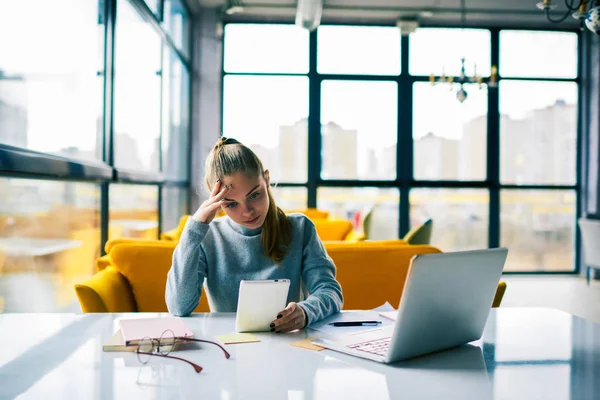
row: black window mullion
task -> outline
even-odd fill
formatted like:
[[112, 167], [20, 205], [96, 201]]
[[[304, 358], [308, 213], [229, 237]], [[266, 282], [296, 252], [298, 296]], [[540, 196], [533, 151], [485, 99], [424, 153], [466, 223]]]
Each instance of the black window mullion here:
[[410, 203], [409, 199], [410, 185], [413, 179], [414, 160], [413, 131], [413, 117], [412, 113], [413, 103], [413, 81], [409, 75], [409, 35], [401, 35], [401, 73], [398, 83], [398, 111], [397, 152], [396, 179], [400, 191], [398, 237], [403, 237], [410, 229]]
[[317, 208], [317, 192], [322, 163], [321, 154], [321, 80], [317, 73], [317, 31], [312, 31], [309, 37], [309, 103], [308, 128], [308, 167], [307, 206], [310, 208]]
[[[487, 139], [487, 180], [489, 185], [489, 216], [488, 239], [488, 247], [492, 248], [500, 246], [500, 195], [499, 191], [500, 185], [500, 133], [499, 94], [499, 82], [497, 87], [488, 87], [488, 102], [487, 125], [488, 132]], [[497, 28], [491, 31], [491, 63], [499, 68], [499, 38], [500, 32]]]
[[[115, 50], [115, 36], [117, 12], [117, 0], [108, 0], [104, 2], [105, 8], [105, 21], [104, 78], [104, 95], [103, 108], [104, 114], [103, 135], [104, 139], [103, 156], [103, 161], [111, 167], [114, 167], [114, 117], [113, 113], [114, 109], [114, 82]], [[109, 230], [109, 200], [110, 182], [105, 182], [101, 184], [100, 218], [100, 251], [101, 255], [105, 254], [104, 247], [108, 240]], [[115, 175], [113, 170], [113, 180]]]

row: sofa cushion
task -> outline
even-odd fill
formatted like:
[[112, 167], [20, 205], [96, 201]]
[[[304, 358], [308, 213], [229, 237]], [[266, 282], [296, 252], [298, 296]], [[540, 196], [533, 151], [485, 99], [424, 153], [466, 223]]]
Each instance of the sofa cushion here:
[[411, 258], [417, 254], [440, 253], [439, 249], [428, 245], [414, 246], [403, 245], [399, 241], [398, 245], [382, 244], [375, 242], [335, 243], [324, 243], [327, 252], [334, 262], [337, 270], [336, 277], [342, 288], [344, 299], [343, 308], [347, 310], [358, 309], [372, 309], [388, 302], [395, 308], [398, 307]]
[[351, 222], [346, 220], [340, 219], [318, 219], [313, 221], [318, 235], [322, 241], [337, 240], [344, 240], [354, 227]]
[[[126, 278], [130, 285], [137, 305], [137, 312], [168, 312], [165, 301], [165, 296], [167, 275], [172, 265], [172, 255], [177, 243], [165, 244], [154, 246], [141, 243], [124, 243], [113, 246], [110, 255], [114, 267]], [[204, 294], [195, 312], [205, 312], [209, 311], [208, 303]]]

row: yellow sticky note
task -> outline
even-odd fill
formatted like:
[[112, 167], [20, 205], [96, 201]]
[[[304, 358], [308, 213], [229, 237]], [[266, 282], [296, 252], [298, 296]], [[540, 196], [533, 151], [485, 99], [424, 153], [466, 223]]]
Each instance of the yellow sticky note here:
[[259, 342], [260, 340], [254, 335], [250, 333], [238, 333], [236, 334], [228, 334], [215, 336], [215, 338], [224, 344], [235, 344], [244, 343]]
[[308, 338], [303, 340], [291, 343], [289, 344], [292, 346], [303, 348], [310, 350], [316, 351], [320, 351], [324, 349], [323, 347], [310, 343], [317, 338]]

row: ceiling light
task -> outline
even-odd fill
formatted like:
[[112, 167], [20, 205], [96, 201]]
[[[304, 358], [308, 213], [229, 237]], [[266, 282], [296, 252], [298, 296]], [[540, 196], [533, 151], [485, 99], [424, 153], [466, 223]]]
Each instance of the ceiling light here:
[[584, 0], [578, 0], [576, 3], [575, 0], [565, 0], [565, 5], [567, 9], [566, 13], [562, 16], [556, 19], [552, 18], [550, 15], [550, 10], [556, 8], [557, 4], [552, 0], [544, 0], [538, 3], [537, 2], [537, 7], [545, 12], [546, 18], [549, 21], [555, 23], [560, 23], [566, 20], [569, 15], [580, 21], [581, 30], [583, 30], [584, 23], [588, 28], [588, 29], [598, 35], [600, 35], [600, 6], [594, 7], [594, 1]]
[[298, 0], [295, 24], [299, 26], [310, 31], [315, 30], [320, 24], [321, 19], [322, 15], [323, 5], [323, 0]]
[[242, 12], [244, 11], [242, 0], [227, 0], [224, 5], [224, 12], [229, 15]]

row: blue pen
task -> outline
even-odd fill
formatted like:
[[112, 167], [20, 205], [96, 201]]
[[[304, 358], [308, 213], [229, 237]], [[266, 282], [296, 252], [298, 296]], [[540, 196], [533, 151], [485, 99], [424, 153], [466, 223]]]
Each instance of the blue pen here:
[[376, 326], [382, 323], [381, 321], [349, 321], [345, 322], [337, 322], [329, 323], [329, 325], [336, 327], [342, 327], [363, 326]]

